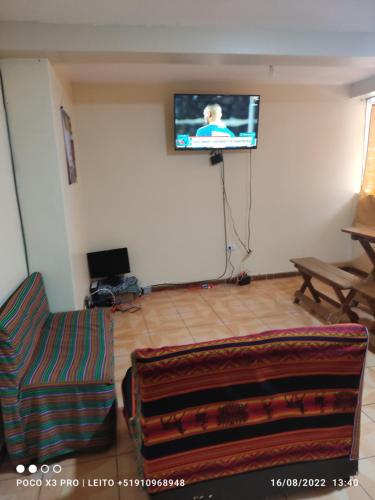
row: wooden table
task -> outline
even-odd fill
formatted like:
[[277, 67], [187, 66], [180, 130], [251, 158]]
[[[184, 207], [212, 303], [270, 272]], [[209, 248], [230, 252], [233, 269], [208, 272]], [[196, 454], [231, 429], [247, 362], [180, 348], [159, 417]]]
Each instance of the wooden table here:
[[353, 227], [343, 228], [342, 231], [346, 233], [350, 234], [352, 239], [359, 241], [365, 252], [369, 258], [373, 266], [373, 268], [369, 274], [367, 281], [370, 282], [375, 281], [375, 252], [370, 243], [375, 243], [375, 229], [363, 226]]
[[[358, 241], [371, 261], [373, 267], [368, 276], [362, 283], [353, 284], [352, 288], [355, 293], [353, 298], [355, 301], [362, 297], [367, 303], [370, 309], [371, 314], [375, 319], [375, 251], [371, 244], [375, 242], [375, 229], [363, 226], [356, 227], [351, 227], [342, 229], [343, 232], [350, 234], [352, 239]], [[370, 351], [375, 352], [375, 322], [373, 322], [369, 329], [370, 336], [369, 337]]]

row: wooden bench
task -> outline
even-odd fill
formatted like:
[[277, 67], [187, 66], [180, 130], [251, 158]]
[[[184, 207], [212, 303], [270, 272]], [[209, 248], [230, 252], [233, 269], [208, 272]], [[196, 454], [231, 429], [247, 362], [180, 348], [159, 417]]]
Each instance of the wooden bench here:
[[[358, 315], [352, 310], [350, 306], [355, 294], [354, 287], [359, 286], [363, 284], [363, 280], [331, 264], [326, 263], [313, 257], [290, 259], [302, 276], [304, 281], [300, 289], [295, 292], [294, 304], [301, 302], [311, 310], [321, 315], [329, 322], [339, 322], [344, 314], [353, 322], [358, 321]], [[337, 300], [316, 289], [311, 282], [313, 278], [326, 284], [332, 287], [336, 295]], [[336, 314], [320, 305], [322, 299], [339, 309]], [[306, 290], [309, 290], [313, 299], [305, 295]]]

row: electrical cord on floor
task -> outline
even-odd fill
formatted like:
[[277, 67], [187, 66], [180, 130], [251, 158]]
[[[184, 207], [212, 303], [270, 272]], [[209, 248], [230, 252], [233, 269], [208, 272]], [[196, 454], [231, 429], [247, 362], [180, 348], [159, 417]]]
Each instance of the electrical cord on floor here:
[[111, 295], [112, 302], [112, 306], [115, 305], [116, 300], [115, 295], [109, 288], [103, 287], [101, 287], [99, 288], [93, 292], [90, 292], [90, 297], [91, 297], [96, 294], [103, 292], [105, 292]]
[[127, 305], [121, 304], [116, 304], [112, 306], [112, 312], [121, 312], [123, 313], [128, 312], [133, 314], [134, 313], [140, 310], [141, 310], [141, 306], [131, 305], [125, 306]]
[[112, 312], [126, 312], [133, 313], [139, 311], [141, 308], [141, 306], [135, 305], [126, 305], [119, 303], [116, 302], [116, 295], [109, 288], [101, 287], [88, 295], [92, 296], [99, 293], [104, 292], [108, 293], [111, 297], [112, 300], [111, 309]]

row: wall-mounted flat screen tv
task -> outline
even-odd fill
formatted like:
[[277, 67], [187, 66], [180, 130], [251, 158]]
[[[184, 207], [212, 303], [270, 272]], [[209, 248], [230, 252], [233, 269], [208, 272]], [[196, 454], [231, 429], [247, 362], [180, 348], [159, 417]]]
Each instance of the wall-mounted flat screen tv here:
[[174, 94], [174, 122], [175, 150], [252, 149], [257, 147], [260, 95], [226, 95], [204, 94]]

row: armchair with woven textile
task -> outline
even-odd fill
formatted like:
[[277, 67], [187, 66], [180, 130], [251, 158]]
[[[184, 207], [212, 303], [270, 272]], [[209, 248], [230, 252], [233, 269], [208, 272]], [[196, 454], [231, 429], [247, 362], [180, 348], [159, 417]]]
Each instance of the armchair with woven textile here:
[[125, 417], [137, 452], [140, 471], [150, 496], [156, 500], [184, 500], [196, 498], [222, 500], [229, 498], [240, 500], [255, 498], [297, 490], [292, 480], [307, 481], [300, 486], [323, 486], [334, 485], [357, 472], [362, 380], [367, 343], [367, 330], [356, 323], [316, 327], [293, 328], [188, 345], [136, 350], [132, 356], [132, 365], [123, 382]]
[[115, 413], [115, 395], [113, 373], [113, 344], [111, 319], [104, 309], [50, 313], [42, 278], [39, 273], [34, 273], [24, 281], [0, 310], [0, 400], [5, 442], [8, 454], [13, 463], [43, 462], [57, 456], [77, 451], [98, 449], [109, 445], [113, 439]]

